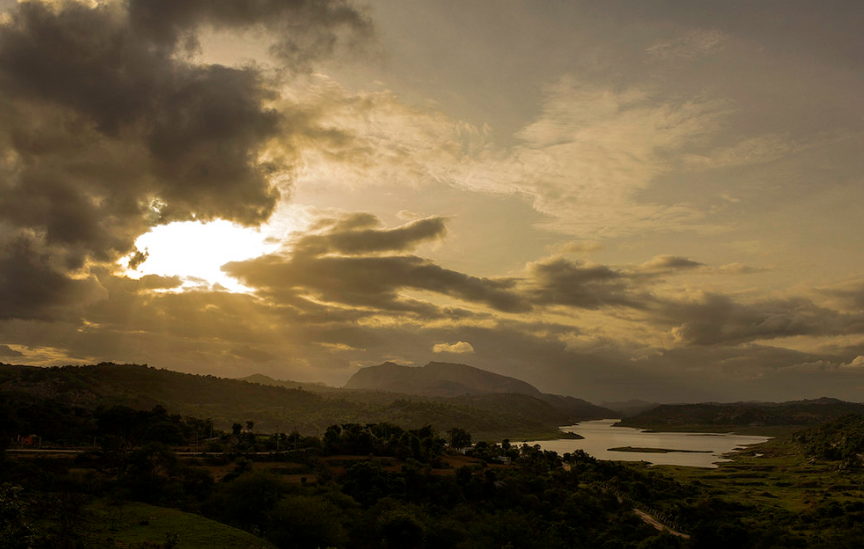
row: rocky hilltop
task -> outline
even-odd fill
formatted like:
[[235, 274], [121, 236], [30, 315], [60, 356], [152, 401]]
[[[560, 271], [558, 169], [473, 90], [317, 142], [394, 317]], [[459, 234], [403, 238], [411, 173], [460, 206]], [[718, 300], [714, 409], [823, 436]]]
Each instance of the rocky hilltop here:
[[545, 403], [564, 417], [582, 420], [620, 417], [616, 412], [574, 397], [542, 393], [539, 389], [524, 381], [463, 364], [433, 362], [421, 367], [410, 367], [387, 362], [380, 365], [360, 369], [345, 385], [345, 389], [382, 391], [428, 397], [440, 397], [467, 400], [475, 404], [480, 397], [497, 397], [502, 402], [511, 402], [504, 398], [508, 395], [524, 395]]
[[416, 395], [448, 397], [477, 394], [512, 393], [529, 395], [539, 397], [542, 393], [535, 387], [524, 381], [463, 364], [432, 362], [422, 367], [403, 366], [390, 362], [386, 362], [380, 365], [363, 368], [353, 375], [345, 385], [346, 389], [378, 390]]

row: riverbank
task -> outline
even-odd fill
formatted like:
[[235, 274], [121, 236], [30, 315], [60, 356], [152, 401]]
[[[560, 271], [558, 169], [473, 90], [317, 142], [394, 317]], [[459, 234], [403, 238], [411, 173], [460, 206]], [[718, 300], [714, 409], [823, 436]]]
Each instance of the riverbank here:
[[539, 444], [541, 448], [564, 454], [581, 450], [598, 459], [616, 461], [644, 462], [656, 465], [674, 465], [705, 468], [715, 468], [717, 463], [727, 460], [725, 455], [737, 449], [766, 441], [770, 437], [722, 433], [677, 432], [670, 433], [652, 432], [626, 427], [616, 427], [617, 419], [608, 419], [582, 422], [561, 429], [581, 435], [583, 439], [563, 440], [559, 438], [528, 441], [531, 445]]

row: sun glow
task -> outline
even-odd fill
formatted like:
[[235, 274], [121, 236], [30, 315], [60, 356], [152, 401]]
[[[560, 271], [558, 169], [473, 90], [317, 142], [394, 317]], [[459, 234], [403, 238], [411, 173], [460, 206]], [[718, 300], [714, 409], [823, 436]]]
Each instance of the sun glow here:
[[194, 222], [177, 222], [156, 227], [136, 240], [136, 248], [146, 257], [135, 266], [134, 262], [130, 265], [133, 255], [128, 256], [121, 261], [129, 277], [137, 279], [145, 275], [178, 276], [183, 279], [183, 289], [220, 286], [234, 292], [250, 291], [236, 280], [228, 276], [221, 270], [221, 266], [232, 261], [241, 261], [269, 253], [279, 246], [259, 230], [243, 227], [224, 220], [219, 220], [208, 223]]

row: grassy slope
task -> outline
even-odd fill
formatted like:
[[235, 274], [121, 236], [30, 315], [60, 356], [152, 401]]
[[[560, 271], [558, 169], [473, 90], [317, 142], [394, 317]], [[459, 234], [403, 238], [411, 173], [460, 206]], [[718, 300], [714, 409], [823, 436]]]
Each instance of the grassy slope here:
[[275, 549], [274, 545], [247, 532], [195, 515], [172, 509], [152, 506], [143, 503], [131, 502], [118, 506], [111, 505], [102, 500], [88, 506], [87, 510], [90, 516], [84, 528], [83, 537], [87, 547], [114, 548], [126, 548], [139, 547], [145, 542], [164, 543], [167, 535], [179, 535], [178, 549], [188, 549], [208, 547], [230, 549]]
[[669, 474], [684, 483], [698, 482], [710, 493], [730, 501], [756, 506], [762, 513], [767, 514], [772, 512], [805, 513], [828, 501], [834, 501], [840, 504], [848, 502], [864, 502], [864, 470], [837, 471], [837, 463], [809, 459], [788, 434], [769, 441], [763, 444], [749, 447], [746, 451], [732, 454], [733, 461], [721, 464], [717, 469], [705, 469], [688, 467], [656, 466], [657, 470]]

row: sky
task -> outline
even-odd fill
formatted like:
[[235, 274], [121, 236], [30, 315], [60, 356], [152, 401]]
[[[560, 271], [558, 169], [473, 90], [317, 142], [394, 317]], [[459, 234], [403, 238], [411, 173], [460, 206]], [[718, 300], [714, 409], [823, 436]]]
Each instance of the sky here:
[[254, 374], [341, 386], [361, 367], [391, 362], [418, 367], [432, 361], [464, 363], [530, 382], [543, 391], [599, 402], [636, 398], [656, 402], [788, 400], [825, 396], [864, 401], [864, 33], [864, 3], [856, 1], [526, 1], [158, 0], [0, 1], [0, 362], [36, 365], [129, 362], [199, 374], [236, 377]]

